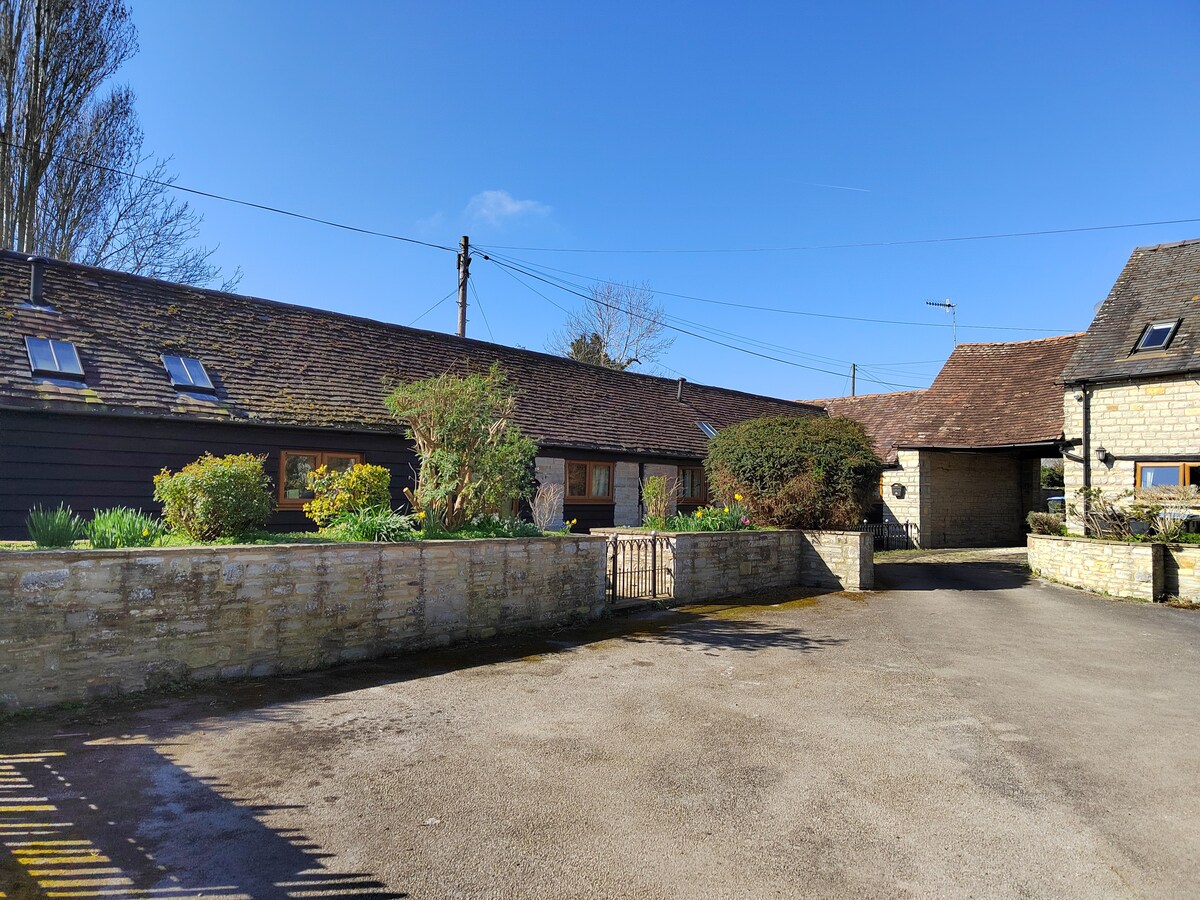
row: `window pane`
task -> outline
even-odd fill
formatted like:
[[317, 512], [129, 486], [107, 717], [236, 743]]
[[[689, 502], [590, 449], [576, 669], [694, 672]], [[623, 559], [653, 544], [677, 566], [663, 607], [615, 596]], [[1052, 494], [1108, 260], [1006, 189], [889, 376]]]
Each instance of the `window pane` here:
[[587, 496], [587, 468], [585, 464], [579, 463], [569, 463], [567, 469], [567, 475], [568, 485], [567, 492], [568, 496], [577, 497], [583, 497]]
[[72, 343], [52, 340], [51, 345], [57, 364], [58, 371], [66, 374], [83, 375], [82, 369], [76, 349]]
[[343, 472], [349, 469], [358, 462], [357, 456], [344, 456], [327, 454], [325, 457], [325, 465], [330, 471]]
[[32, 371], [46, 371], [51, 372], [56, 371], [55, 359], [48, 340], [40, 338], [25, 337]]
[[187, 386], [191, 384], [191, 380], [181, 357], [170, 355], [163, 355], [163, 362], [167, 372], [173, 385], [182, 386]]
[[592, 497], [607, 497], [611, 494], [610, 487], [610, 480], [611, 472], [608, 466], [604, 465], [597, 465], [592, 468], [591, 493]]
[[1200, 486], [1200, 465], [1193, 465], [1189, 464], [1187, 467], [1187, 475], [1188, 473], [1187, 483], [1191, 485], [1196, 485]]
[[183, 362], [189, 379], [192, 384], [201, 389], [212, 390], [213, 386], [204, 369], [200, 361], [193, 358], [183, 358]]
[[307, 475], [317, 467], [317, 457], [313, 455], [286, 454], [284, 465], [284, 496], [288, 499], [307, 499], [313, 496], [312, 492], [308, 490]]
[[1173, 323], [1156, 324], [1149, 327], [1146, 332], [1139, 346], [1139, 349], [1158, 349], [1165, 346], [1172, 332], [1174, 327]]
[[1180, 485], [1181, 466], [1177, 465], [1165, 465], [1159, 466], [1143, 465], [1140, 470], [1141, 474], [1140, 488], [1147, 488]]

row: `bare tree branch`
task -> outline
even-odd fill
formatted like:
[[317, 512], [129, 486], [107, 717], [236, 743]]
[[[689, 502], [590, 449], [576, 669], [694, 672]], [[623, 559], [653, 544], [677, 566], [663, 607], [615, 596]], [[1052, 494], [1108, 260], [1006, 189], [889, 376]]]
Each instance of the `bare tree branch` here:
[[[210, 261], [214, 250], [194, 245], [202, 218], [165, 187], [174, 181], [165, 161], [145, 154], [132, 91], [125, 85], [103, 88], [137, 49], [136, 33], [123, 0], [0, 0], [0, 201], [0, 245], [22, 252], [36, 253], [200, 286], [218, 280], [220, 269]], [[237, 271], [221, 288], [230, 290], [241, 277]], [[140, 171], [160, 184], [132, 177]]]
[[638, 285], [601, 282], [592, 286], [590, 299], [583, 309], [569, 314], [565, 326], [550, 337], [547, 343], [548, 351], [570, 358], [623, 370], [634, 364], [650, 366], [665, 354], [675, 341], [664, 325], [664, 309], [655, 302], [653, 293], [647, 284]]

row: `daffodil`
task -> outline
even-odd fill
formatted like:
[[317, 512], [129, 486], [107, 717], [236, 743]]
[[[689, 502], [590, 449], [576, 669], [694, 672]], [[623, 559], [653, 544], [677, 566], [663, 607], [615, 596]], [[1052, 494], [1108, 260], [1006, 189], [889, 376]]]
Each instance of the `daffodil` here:
[[724, 513], [727, 514], [730, 512], [730, 509], [727, 505], [723, 510]]
[[150, 533], [148, 528], [144, 528], [142, 534], [143, 537], [148, 537]]
[[425, 511], [423, 510], [419, 511], [417, 515], [418, 519], [423, 520], [425, 519], [427, 515]]
[[698, 519], [702, 518], [702, 511], [698, 509], [695, 513], [695, 517]]
[[735, 492], [734, 499], [737, 502], [742, 502], [743, 498], [741, 494], [736, 494]]

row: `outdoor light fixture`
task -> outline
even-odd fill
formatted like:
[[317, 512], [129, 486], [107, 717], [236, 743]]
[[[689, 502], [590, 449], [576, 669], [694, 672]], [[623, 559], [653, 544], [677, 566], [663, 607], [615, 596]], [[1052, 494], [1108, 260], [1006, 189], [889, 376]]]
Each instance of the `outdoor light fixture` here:
[[1108, 451], [1102, 444], [1095, 449], [1095, 455], [1098, 462], [1102, 463], [1106, 463], [1108, 459]]
[[891, 491], [894, 497], [899, 499], [905, 497], [906, 489], [902, 483], [896, 482], [891, 485]]

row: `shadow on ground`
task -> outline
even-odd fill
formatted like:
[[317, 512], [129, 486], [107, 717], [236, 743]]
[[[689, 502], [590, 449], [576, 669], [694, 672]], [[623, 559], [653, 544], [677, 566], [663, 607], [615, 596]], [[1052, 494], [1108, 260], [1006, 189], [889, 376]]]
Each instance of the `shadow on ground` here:
[[266, 680], [182, 686], [172, 694], [130, 698], [0, 720], [0, 772], [0, 898], [65, 897], [100, 899], [117, 896], [278, 900], [313, 896], [383, 900], [408, 896], [366, 872], [344, 872], [326, 868], [322, 848], [300, 833], [269, 826], [270, 814], [286, 808], [232, 795], [228, 786], [192, 772], [171, 759], [171, 739], [178, 734], [224, 728], [225, 720], [286, 722], [294, 715], [290, 703], [535, 656], [546, 656], [609, 640], [664, 644], [734, 652], [777, 649], [805, 654], [840, 645], [844, 639], [806, 633], [769, 615], [771, 607], [804, 607], [822, 602], [818, 596], [791, 591], [715, 605], [670, 609], [639, 608], [597, 623]]
[[1031, 583], [1032, 577], [1027, 565], [1024, 548], [985, 548], [924, 551], [904, 551], [876, 554], [875, 565], [875, 581], [877, 590], [914, 591], [933, 591], [937, 590], [985, 592], [1015, 589]]

